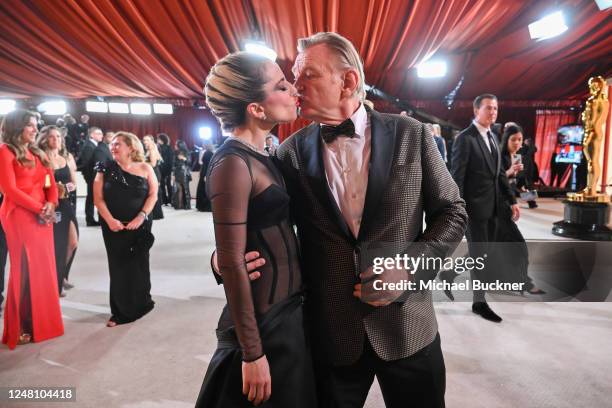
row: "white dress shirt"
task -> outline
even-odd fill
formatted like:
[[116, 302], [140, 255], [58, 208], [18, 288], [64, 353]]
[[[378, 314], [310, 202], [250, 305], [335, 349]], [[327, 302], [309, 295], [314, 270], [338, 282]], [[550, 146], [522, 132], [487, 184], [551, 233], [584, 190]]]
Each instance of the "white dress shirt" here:
[[491, 132], [491, 136], [492, 134], [490, 128], [486, 128], [481, 125], [476, 121], [474, 119], [473, 123], [476, 127], [490, 152], [492, 151], [489, 143], [489, 139], [487, 133], [487, 132]]
[[355, 237], [358, 236], [362, 218], [368, 181], [368, 175], [371, 151], [371, 128], [368, 114], [362, 104], [350, 118], [355, 127], [355, 134], [354, 138], [344, 137], [339, 137], [329, 144], [322, 142], [323, 148], [323, 161], [328, 185], [335, 200], [349, 228]]

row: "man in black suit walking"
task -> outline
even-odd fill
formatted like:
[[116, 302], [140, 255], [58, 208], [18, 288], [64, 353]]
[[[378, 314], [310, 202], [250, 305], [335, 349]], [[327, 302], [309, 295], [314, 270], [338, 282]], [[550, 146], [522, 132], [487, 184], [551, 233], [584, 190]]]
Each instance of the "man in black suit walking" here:
[[[498, 102], [496, 96], [491, 94], [484, 94], [475, 98], [473, 105], [475, 117], [471, 125], [460, 133], [453, 143], [452, 160], [452, 174], [466, 203], [466, 207], [469, 219], [466, 234], [470, 255], [474, 258], [483, 256], [488, 252], [489, 244], [495, 240], [497, 215], [500, 204], [504, 198], [512, 203], [512, 217], [515, 222], [520, 215], [516, 200], [511, 191], [504, 171], [500, 171], [501, 163], [500, 149], [491, 129], [497, 118], [498, 110]], [[495, 322], [501, 322], [502, 318], [492, 311], [485, 299], [485, 292], [481, 290], [474, 290], [472, 311], [485, 319]], [[480, 271], [472, 269], [473, 277], [486, 282], [486, 268]], [[442, 275], [443, 280], [451, 280], [455, 278]]]
[[162, 179], [161, 180], [160, 187], [162, 190], [162, 200], [164, 205], [171, 203], [172, 193], [172, 170], [173, 172], [175, 154], [170, 144], [170, 139], [168, 135], [164, 133], [160, 133], [157, 137], [160, 154], [162, 158], [162, 161], [160, 169]]
[[94, 152], [99, 144], [102, 140], [103, 136], [102, 130], [97, 127], [89, 127], [89, 138], [83, 144], [78, 160], [78, 169], [83, 175], [87, 184], [87, 194], [85, 208], [86, 222], [87, 226], [96, 226], [101, 225], [94, 218], [93, 188], [93, 184], [95, 173], [93, 168], [95, 164], [94, 157]]

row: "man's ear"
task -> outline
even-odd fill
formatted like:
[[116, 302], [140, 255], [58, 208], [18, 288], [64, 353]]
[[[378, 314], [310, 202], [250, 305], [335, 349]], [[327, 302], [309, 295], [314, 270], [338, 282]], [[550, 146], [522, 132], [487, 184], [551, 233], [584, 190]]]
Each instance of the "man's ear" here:
[[359, 80], [359, 75], [357, 71], [353, 68], [349, 68], [344, 74], [343, 79], [343, 89], [342, 91], [344, 96], [350, 96], [354, 94], [358, 86]]
[[265, 114], [264, 109], [259, 103], [251, 103], [246, 107], [247, 114], [254, 118], [262, 120], [265, 118]]

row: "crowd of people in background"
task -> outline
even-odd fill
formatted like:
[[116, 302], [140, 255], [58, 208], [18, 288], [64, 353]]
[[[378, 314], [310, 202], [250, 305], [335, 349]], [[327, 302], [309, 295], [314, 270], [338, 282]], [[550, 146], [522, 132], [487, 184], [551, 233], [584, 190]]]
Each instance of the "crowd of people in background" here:
[[[36, 341], [63, 334], [58, 302], [73, 285], [69, 281], [70, 270], [78, 247], [79, 227], [77, 220], [77, 171], [81, 172], [87, 186], [84, 213], [87, 226], [102, 226], [111, 279], [111, 326], [135, 320], [152, 309], [148, 260], [148, 251], [153, 240], [151, 229], [152, 221], [164, 218], [163, 205], [179, 210], [192, 210], [190, 187], [193, 171], [199, 171], [195, 201], [196, 211], [212, 211], [206, 192], [206, 174], [214, 153], [214, 145], [210, 142], [190, 150], [183, 140], [172, 142], [168, 134], [146, 135], [141, 140], [132, 133], [105, 131], [89, 124], [89, 115], [81, 115], [79, 121], [69, 114], [57, 120], [55, 125], [45, 125], [37, 112], [18, 110], [6, 116], [2, 129], [2, 193], [0, 198], [8, 201], [2, 208], [3, 219], [0, 228], [0, 268], [4, 271], [8, 254], [17, 259], [10, 267], [15, 278], [8, 287], [3, 341], [11, 347], [31, 340], [34, 332]], [[508, 186], [504, 200], [509, 210], [520, 197], [532, 208], [537, 208], [534, 186], [539, 179], [534, 157], [536, 150], [532, 139], [525, 136], [518, 123], [508, 122], [496, 133], [492, 122], [484, 144], [499, 149], [500, 162], [492, 161], [504, 183], [495, 182], [496, 188]], [[442, 126], [428, 123], [440, 155], [453, 175], [474, 214], [489, 214], [475, 203], [470, 204], [469, 187], [461, 182], [462, 159], [469, 156], [461, 145], [461, 132], [446, 138], [442, 137]], [[494, 225], [476, 225], [478, 217], [472, 215], [468, 234], [469, 242], [507, 241], [525, 242], [515, 223], [517, 216], [510, 211], [501, 211]], [[492, 321], [502, 320], [487, 307], [483, 293], [475, 293], [473, 310]], [[141, 274], [130, 274], [137, 282], [125, 282], [123, 258], [128, 250], [139, 254], [130, 270], [140, 270]], [[32, 318], [32, 309], [45, 304], [47, 323], [40, 329]], [[542, 294], [527, 275], [526, 262], [520, 280], [525, 283], [527, 293]], [[49, 240], [46, 245], [27, 251], [29, 232], [39, 240]], [[265, 152], [275, 155], [278, 139], [271, 135], [265, 139]], [[43, 296], [36, 292], [37, 301], [27, 301], [29, 296], [44, 287], [49, 291]], [[3, 300], [4, 273], [0, 273], [0, 306]], [[447, 271], [440, 276], [451, 282], [457, 276]], [[527, 259], [525, 247], [520, 246], [517, 258]], [[476, 254], [480, 251], [472, 245], [470, 252]], [[33, 268], [40, 268], [41, 272], [29, 273]], [[124, 206], [129, 200], [134, 206]], [[139, 170], [129, 171], [135, 165]], [[22, 224], [16, 229], [16, 220]], [[481, 181], [484, 177], [471, 177]]]
[[66, 296], [65, 291], [74, 287], [68, 280], [79, 242], [79, 224], [77, 220], [77, 172], [81, 172], [87, 186], [84, 211], [86, 226], [91, 227], [101, 226], [109, 265], [111, 317], [107, 323], [109, 327], [135, 320], [152, 310], [154, 303], [150, 294], [149, 250], [153, 244], [152, 221], [164, 218], [162, 206], [172, 206], [176, 209], [191, 209], [191, 197], [189, 186], [192, 171], [200, 170], [196, 208], [200, 211], [210, 211], [210, 204], [206, 196], [206, 170], [214, 152], [212, 143], [192, 150], [180, 139], [172, 147], [168, 134], [146, 135], [141, 140], [133, 133], [105, 131], [89, 124], [89, 115], [83, 114], [78, 122], [68, 113], [53, 124], [46, 125], [38, 112], [19, 109], [6, 115], [2, 122], [0, 152], [0, 312], [4, 300], [5, 266], [10, 257], [11, 263], [4, 315], [3, 342], [13, 349], [16, 345], [43, 340], [62, 335], [64, 330], [58, 298]]

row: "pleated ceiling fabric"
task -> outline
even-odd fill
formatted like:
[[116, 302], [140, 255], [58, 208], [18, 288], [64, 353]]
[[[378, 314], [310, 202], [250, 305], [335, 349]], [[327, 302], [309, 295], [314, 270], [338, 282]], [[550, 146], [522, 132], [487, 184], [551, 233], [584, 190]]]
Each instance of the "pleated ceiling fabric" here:
[[[240, 49], [243, 39], [258, 37], [273, 47], [279, 55], [278, 61], [288, 76], [296, 53], [296, 39], [320, 31], [336, 31], [350, 39], [362, 56], [368, 83], [403, 100], [442, 100], [464, 78], [455, 99], [468, 101], [481, 92], [492, 92], [507, 100], [558, 100], [582, 97], [585, 93], [585, 81], [593, 74], [612, 75], [612, 10], [599, 11], [593, 0], [525, 1], [486, 0], [183, 0], [11, 0], [0, 2], [0, 96], [23, 97], [55, 95], [72, 98], [103, 96], [199, 99], [203, 97], [202, 87], [209, 69], [221, 56]], [[527, 25], [549, 12], [562, 9], [568, 19], [569, 30], [558, 38], [536, 42], [529, 38]], [[425, 80], [417, 78], [414, 66], [433, 55], [449, 60], [449, 73], [444, 79]]]

